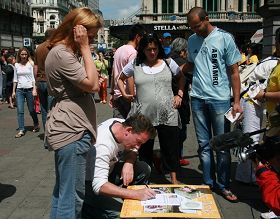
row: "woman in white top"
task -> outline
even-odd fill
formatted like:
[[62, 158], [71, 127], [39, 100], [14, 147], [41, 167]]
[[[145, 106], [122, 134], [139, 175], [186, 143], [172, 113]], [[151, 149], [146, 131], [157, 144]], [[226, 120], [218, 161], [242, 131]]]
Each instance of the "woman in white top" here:
[[27, 48], [19, 48], [16, 59], [14, 75], [13, 83], [13, 87], [12, 98], [16, 97], [17, 108], [17, 112], [18, 126], [19, 132], [14, 136], [17, 138], [23, 137], [25, 133], [24, 118], [24, 102], [26, 98], [26, 100], [29, 112], [32, 118], [34, 127], [33, 128], [33, 132], [39, 132], [39, 124], [37, 115], [34, 109], [34, 98], [37, 94], [35, 84], [35, 80], [33, 72], [33, 67], [28, 60], [30, 54]]

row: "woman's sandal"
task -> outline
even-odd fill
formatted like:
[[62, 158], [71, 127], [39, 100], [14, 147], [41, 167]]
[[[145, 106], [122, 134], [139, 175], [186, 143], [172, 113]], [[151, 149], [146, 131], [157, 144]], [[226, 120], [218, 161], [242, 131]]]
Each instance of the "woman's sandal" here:
[[236, 198], [236, 194], [235, 196], [230, 190], [224, 189], [226, 190], [221, 191], [221, 195], [227, 200], [231, 202], [236, 203], [239, 201], [237, 197]]
[[19, 131], [15, 136], [15, 138], [19, 138], [25, 135], [26, 134], [22, 131]]

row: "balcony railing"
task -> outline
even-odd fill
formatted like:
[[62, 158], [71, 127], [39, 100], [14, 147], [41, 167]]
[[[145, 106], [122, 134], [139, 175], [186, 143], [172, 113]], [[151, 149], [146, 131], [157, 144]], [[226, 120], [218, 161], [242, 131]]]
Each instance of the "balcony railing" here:
[[[230, 22], [234, 21], [239, 22], [255, 22], [262, 21], [262, 17], [257, 14], [252, 12], [240, 12], [231, 11], [227, 12], [208, 12], [209, 17], [210, 21], [217, 21]], [[164, 21], [165, 22], [172, 22], [183, 23], [187, 21], [186, 14], [180, 13], [166, 13], [164, 14], [140, 14], [136, 15], [142, 21], [145, 23], [155, 23]]]
[[43, 16], [40, 16], [35, 20], [39, 22], [44, 22], [45, 20]]
[[226, 12], [208, 12], [209, 18], [213, 20], [229, 20], [229, 21], [233, 20], [240, 21], [245, 21], [246, 23], [246, 20], [250, 22], [252, 22], [252, 20], [261, 20], [261, 16], [253, 12], [241, 12], [230, 11]]

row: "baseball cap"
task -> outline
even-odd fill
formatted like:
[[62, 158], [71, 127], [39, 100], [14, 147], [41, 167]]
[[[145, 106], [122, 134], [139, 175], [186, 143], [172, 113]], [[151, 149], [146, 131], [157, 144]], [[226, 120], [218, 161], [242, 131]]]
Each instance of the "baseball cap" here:
[[171, 34], [169, 32], [165, 32], [163, 35], [163, 38], [171, 37]]

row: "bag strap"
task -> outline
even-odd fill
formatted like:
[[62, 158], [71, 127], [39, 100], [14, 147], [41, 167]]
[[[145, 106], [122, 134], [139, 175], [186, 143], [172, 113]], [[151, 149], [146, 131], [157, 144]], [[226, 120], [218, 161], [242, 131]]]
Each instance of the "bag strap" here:
[[169, 58], [165, 59], [163, 59], [170, 71], [172, 75], [173, 78], [173, 73], [170, 67], [171, 59]]
[[271, 56], [270, 55], [270, 59], [265, 60], [261, 60], [257, 65], [258, 67], [258, 65], [268, 61], [275, 60], [280, 60], [280, 58], [279, 57]]

